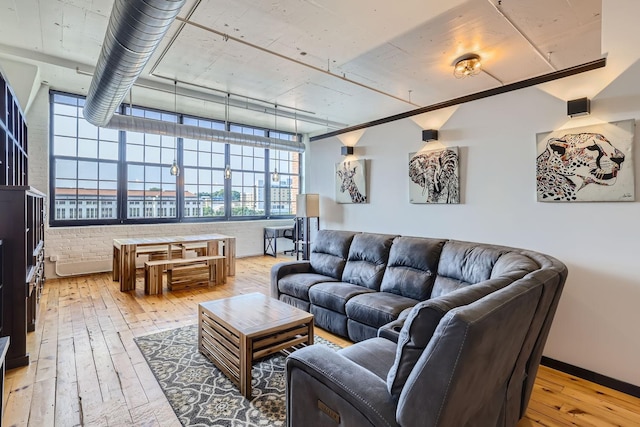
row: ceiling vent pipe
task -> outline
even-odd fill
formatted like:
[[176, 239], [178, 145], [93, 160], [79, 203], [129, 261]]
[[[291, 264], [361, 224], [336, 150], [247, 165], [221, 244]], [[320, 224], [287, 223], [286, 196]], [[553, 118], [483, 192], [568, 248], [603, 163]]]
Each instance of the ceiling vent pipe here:
[[163, 135], [196, 140], [205, 140], [240, 145], [273, 149], [286, 151], [301, 152], [305, 152], [305, 145], [301, 142], [241, 133], [220, 130], [151, 119], [135, 116], [115, 114], [110, 121], [105, 127], [125, 131]]
[[186, 0], [116, 0], [112, 10], [102, 49], [86, 100], [84, 115], [89, 122], [97, 127], [106, 125], [140, 74], [179, 12]]

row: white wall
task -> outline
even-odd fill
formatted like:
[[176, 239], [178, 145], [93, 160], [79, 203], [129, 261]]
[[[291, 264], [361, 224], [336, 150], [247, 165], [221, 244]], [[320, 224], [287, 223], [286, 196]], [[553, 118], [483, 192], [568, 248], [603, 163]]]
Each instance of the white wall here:
[[[434, 127], [440, 129], [440, 143], [460, 148], [462, 201], [459, 205], [414, 205], [409, 203], [407, 168], [408, 153], [422, 149], [421, 127], [439, 120], [435, 113], [366, 129], [355, 147], [357, 157], [367, 159], [369, 203], [362, 205], [339, 205], [335, 203], [334, 163], [341, 161], [339, 138], [331, 138], [311, 143], [307, 191], [320, 193], [322, 227], [432, 237], [442, 237], [509, 245], [541, 251], [557, 257], [568, 266], [569, 276], [544, 354], [549, 357], [640, 386], [640, 332], [640, 263], [637, 258], [640, 239], [640, 193], [636, 189], [636, 202], [604, 203], [537, 203], [535, 182], [536, 133], [618, 120], [640, 118], [640, 51], [637, 47], [638, 29], [630, 20], [640, 14], [640, 5], [632, 0], [614, 1], [604, 0], [603, 5], [603, 45], [608, 51], [608, 67], [539, 87], [529, 88], [461, 105]], [[592, 113], [589, 117], [569, 119], [566, 115], [566, 100], [588, 95], [592, 100]], [[639, 189], [640, 169], [635, 164], [635, 184]], [[637, 129], [633, 150], [639, 149]], [[633, 160], [627, 159], [625, 167], [630, 168]]]

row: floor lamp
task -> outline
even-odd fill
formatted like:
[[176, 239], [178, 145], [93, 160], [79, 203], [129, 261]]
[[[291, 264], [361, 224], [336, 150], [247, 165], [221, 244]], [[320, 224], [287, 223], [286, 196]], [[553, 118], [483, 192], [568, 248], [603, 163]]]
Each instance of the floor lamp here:
[[316, 218], [316, 228], [319, 229], [319, 194], [298, 194], [296, 200], [296, 220], [298, 227], [298, 236], [302, 236], [302, 240], [296, 243], [302, 247], [296, 247], [297, 256], [299, 254], [299, 250], [301, 249], [304, 260], [309, 260], [311, 240], [310, 225], [310, 218]]

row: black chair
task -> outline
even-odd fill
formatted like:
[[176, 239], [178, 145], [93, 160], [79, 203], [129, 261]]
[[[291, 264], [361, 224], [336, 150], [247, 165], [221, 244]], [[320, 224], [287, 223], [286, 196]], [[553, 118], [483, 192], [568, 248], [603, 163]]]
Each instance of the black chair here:
[[293, 244], [293, 249], [283, 251], [284, 254], [296, 255], [296, 259], [298, 259], [301, 252], [299, 246], [299, 242], [303, 241], [303, 226], [302, 222], [305, 218], [294, 218], [294, 225], [292, 230], [287, 230], [283, 233], [283, 237], [292, 240]]

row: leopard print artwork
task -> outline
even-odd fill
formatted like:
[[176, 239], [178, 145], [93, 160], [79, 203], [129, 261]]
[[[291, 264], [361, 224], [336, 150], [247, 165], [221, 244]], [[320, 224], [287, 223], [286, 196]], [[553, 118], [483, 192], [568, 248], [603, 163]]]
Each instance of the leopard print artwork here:
[[623, 153], [612, 145], [603, 135], [595, 133], [579, 133], [575, 134], [567, 134], [560, 138], [549, 138], [545, 151], [537, 157], [537, 192], [539, 201], [577, 201], [577, 193], [586, 186], [590, 184], [609, 186], [614, 185], [625, 157]]

